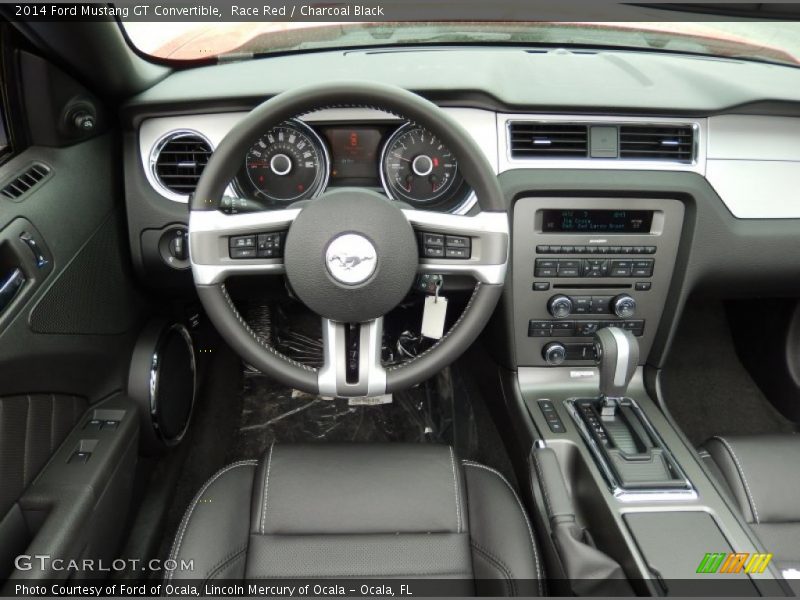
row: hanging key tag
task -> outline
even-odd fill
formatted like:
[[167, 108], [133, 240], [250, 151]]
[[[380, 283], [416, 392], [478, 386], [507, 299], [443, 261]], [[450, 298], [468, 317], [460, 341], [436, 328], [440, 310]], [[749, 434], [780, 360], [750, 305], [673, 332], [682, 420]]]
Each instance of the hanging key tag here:
[[434, 339], [441, 339], [444, 333], [445, 322], [447, 306], [447, 298], [439, 295], [439, 290], [441, 286], [441, 280], [437, 284], [434, 296], [427, 296], [425, 299], [421, 331], [422, 336]]

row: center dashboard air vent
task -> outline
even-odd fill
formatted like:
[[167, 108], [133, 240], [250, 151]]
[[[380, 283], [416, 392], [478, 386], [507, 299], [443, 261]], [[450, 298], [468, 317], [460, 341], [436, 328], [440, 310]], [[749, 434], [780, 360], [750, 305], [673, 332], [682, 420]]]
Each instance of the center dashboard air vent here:
[[178, 196], [184, 197], [192, 194], [195, 190], [200, 177], [213, 151], [210, 142], [198, 133], [189, 131], [176, 131], [166, 135], [154, 146], [151, 157], [151, 167], [154, 176], [164, 190]]
[[690, 123], [615, 122], [606, 120], [589, 122], [546, 120], [509, 120], [507, 127], [509, 153], [512, 160], [534, 161], [540, 159], [573, 160], [595, 160], [599, 159], [642, 162], [651, 161], [692, 164], [696, 159], [697, 126]]
[[509, 129], [510, 150], [512, 158], [525, 159], [548, 158], [586, 158], [588, 154], [588, 126], [584, 124], [575, 124], [551, 122], [519, 122], [510, 122]]
[[621, 125], [619, 131], [619, 155], [621, 159], [662, 160], [682, 162], [691, 162], [694, 157], [694, 128], [690, 125]]

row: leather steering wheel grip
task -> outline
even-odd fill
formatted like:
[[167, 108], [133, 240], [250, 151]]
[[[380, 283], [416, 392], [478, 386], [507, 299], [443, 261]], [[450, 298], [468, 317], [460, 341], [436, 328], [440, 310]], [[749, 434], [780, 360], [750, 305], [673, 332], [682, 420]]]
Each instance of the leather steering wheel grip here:
[[[325, 108], [366, 107], [393, 113], [432, 131], [457, 157], [462, 175], [476, 193], [479, 207], [485, 212], [505, 212], [505, 202], [496, 175], [476, 142], [455, 120], [434, 104], [415, 94], [394, 86], [364, 82], [307, 85], [279, 94], [258, 106], [235, 126], [216, 148], [203, 172], [190, 205], [191, 211], [217, 211], [225, 190], [237, 170], [253, 139], [260, 133], [286, 120]], [[295, 361], [279, 352], [254, 332], [236, 309], [224, 284], [196, 285], [198, 295], [214, 325], [229, 344], [244, 360], [289, 386], [312, 393], [319, 393], [318, 370]], [[390, 393], [411, 387], [432, 376], [460, 356], [478, 336], [488, 321], [502, 293], [504, 286], [478, 283], [467, 306], [458, 320], [441, 340], [422, 354], [401, 365], [386, 369], [386, 392]]]

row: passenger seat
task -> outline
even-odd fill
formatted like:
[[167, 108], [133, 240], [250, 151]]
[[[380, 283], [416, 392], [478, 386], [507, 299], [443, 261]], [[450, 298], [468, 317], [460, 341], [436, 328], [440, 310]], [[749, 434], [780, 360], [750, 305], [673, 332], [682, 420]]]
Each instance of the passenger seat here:
[[719, 479], [739, 508], [744, 517], [763, 544], [766, 551], [774, 554], [773, 562], [786, 578], [800, 578], [800, 481], [800, 435], [780, 434], [781, 435], [717, 436], [706, 442], [701, 454], [714, 475]]

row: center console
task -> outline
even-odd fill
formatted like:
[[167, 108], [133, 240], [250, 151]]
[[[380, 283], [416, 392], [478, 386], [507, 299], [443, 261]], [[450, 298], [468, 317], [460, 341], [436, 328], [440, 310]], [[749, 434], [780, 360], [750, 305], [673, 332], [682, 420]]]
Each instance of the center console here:
[[672, 276], [683, 222], [684, 206], [679, 200], [635, 198], [575, 198], [529, 197], [516, 201], [513, 220], [513, 284], [515, 349], [518, 365], [532, 366], [585, 365], [593, 361], [591, 338], [599, 328], [615, 326], [633, 333], [639, 340], [642, 362], [646, 359], [657, 329]]
[[763, 555], [766, 551], [702, 464], [695, 449], [677, 431], [650, 393], [658, 394], [658, 376], [646, 387], [644, 366], [656, 336], [672, 280], [684, 219], [684, 203], [674, 199], [541, 197], [519, 198], [513, 212], [512, 319], [517, 370], [504, 387], [532, 443], [530, 463], [534, 500], [557, 562], [547, 567], [567, 586], [553, 593], [581, 595], [785, 595], [785, 585], [771, 568], [757, 572], [710, 577], [699, 567], [707, 553], [743, 553]]

